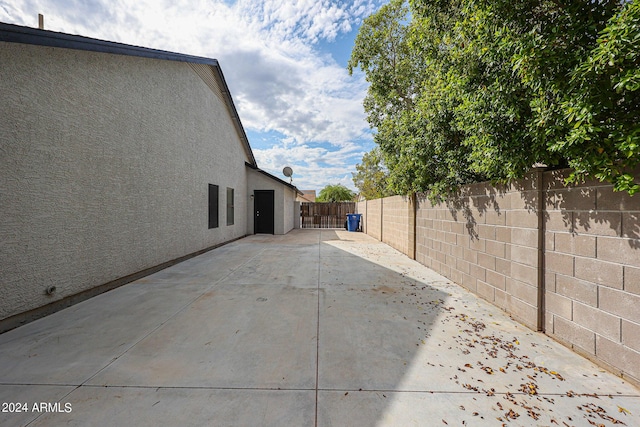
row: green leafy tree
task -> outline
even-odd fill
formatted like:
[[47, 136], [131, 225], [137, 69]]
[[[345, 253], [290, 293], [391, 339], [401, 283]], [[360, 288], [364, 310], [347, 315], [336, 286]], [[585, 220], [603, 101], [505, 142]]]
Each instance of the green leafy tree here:
[[[456, 13], [436, 13], [420, 18], [402, 1], [396, 0], [381, 8], [379, 12], [365, 20], [357, 37], [349, 64], [350, 73], [358, 66], [364, 71], [370, 86], [364, 104], [370, 125], [377, 131], [373, 139], [380, 147], [389, 170], [389, 184], [395, 193], [408, 193], [414, 191], [437, 190], [443, 192], [468, 182], [487, 179], [487, 175], [472, 168], [473, 157], [470, 145], [465, 143], [468, 135], [459, 119], [459, 109], [462, 103], [461, 94], [465, 89], [465, 80], [457, 77], [470, 69], [464, 54], [454, 51], [456, 40], [454, 33]], [[454, 73], [454, 64], [465, 69]]]
[[640, 186], [631, 172], [640, 162], [640, 1], [636, 0], [626, 4], [622, 11], [611, 19], [597, 40], [597, 45], [590, 53], [588, 58], [575, 69], [570, 82], [573, 86], [572, 96], [562, 104], [567, 122], [572, 125], [567, 137], [553, 145], [553, 149], [567, 153], [571, 159], [569, 163], [575, 170], [570, 179], [576, 181], [587, 175], [592, 175], [599, 179], [613, 182], [616, 190], [627, 191], [631, 194], [640, 191]]
[[[363, 22], [347, 68], [352, 74], [356, 67], [363, 70], [370, 85], [364, 106], [388, 170], [388, 181], [394, 192], [428, 191], [437, 195], [455, 191], [459, 185], [480, 180], [506, 181], [521, 177], [537, 162], [553, 167], [573, 166], [577, 172], [570, 178], [576, 180], [588, 175], [615, 183], [617, 189], [634, 190], [633, 176], [626, 171], [639, 163], [637, 119], [640, 112], [634, 91], [638, 90], [637, 7], [639, 1], [600, 0], [596, 2], [541, 0], [393, 0]], [[593, 78], [602, 83], [592, 86]]]
[[321, 202], [333, 202], [350, 201], [354, 199], [356, 193], [354, 193], [342, 184], [338, 184], [334, 185], [328, 185], [323, 188], [316, 199], [316, 201]]
[[361, 196], [368, 200], [380, 198], [389, 196], [393, 194], [387, 183], [387, 172], [384, 165], [380, 149], [377, 147], [365, 154], [362, 159], [362, 163], [356, 165], [356, 173], [352, 173], [352, 177], [354, 184], [358, 189]]

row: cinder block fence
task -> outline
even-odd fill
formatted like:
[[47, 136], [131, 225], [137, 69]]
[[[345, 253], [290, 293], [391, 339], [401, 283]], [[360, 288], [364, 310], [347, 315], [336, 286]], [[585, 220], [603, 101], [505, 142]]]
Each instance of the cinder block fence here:
[[611, 185], [594, 182], [568, 187], [563, 184], [569, 170], [551, 171], [533, 170], [525, 178], [507, 186], [493, 186], [489, 182], [465, 186], [457, 197], [434, 205], [422, 195], [402, 196], [359, 202], [356, 210], [363, 215], [363, 231], [386, 243], [503, 309], [531, 329], [542, 331], [581, 354], [640, 385], [640, 194], [634, 197], [613, 191]]

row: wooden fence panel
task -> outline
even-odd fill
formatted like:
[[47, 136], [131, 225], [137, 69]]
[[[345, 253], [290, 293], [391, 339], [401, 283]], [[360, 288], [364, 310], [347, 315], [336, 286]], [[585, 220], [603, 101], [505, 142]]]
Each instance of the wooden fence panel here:
[[355, 202], [303, 202], [301, 205], [301, 228], [345, 228], [346, 214], [355, 213]]

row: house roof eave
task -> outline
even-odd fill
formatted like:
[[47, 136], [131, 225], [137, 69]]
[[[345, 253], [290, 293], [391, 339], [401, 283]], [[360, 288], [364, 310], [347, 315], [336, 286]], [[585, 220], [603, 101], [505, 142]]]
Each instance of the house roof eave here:
[[301, 196], [305, 193], [303, 193], [295, 186], [259, 168], [255, 165], [250, 164], [249, 162], [245, 162], [245, 165], [253, 170], [266, 176], [271, 179], [292, 189], [299, 195]]

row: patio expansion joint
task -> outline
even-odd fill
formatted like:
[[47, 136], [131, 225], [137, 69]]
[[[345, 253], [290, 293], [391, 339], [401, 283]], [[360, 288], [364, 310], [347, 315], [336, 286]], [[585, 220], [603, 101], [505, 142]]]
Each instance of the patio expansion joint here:
[[[59, 399], [60, 403], [72, 393], [81, 388], [104, 389], [128, 389], [151, 390], [194, 390], [231, 391], [270, 391], [303, 392], [313, 391], [322, 392], [351, 393], [374, 393], [419, 394], [460, 395], [483, 395], [485, 394], [472, 391], [458, 390], [402, 390], [379, 388], [364, 389], [346, 388], [306, 388], [284, 387], [227, 387], [205, 386], [172, 386], [117, 384], [102, 385], [94, 384], [62, 384], [40, 383], [0, 383], [0, 387], [5, 386], [54, 387], [75, 387], [71, 391]], [[640, 399], [638, 395], [626, 393], [607, 393], [600, 391], [597, 396], [601, 398], [618, 397]], [[530, 394], [521, 392], [501, 392], [495, 391], [495, 397], [510, 395], [515, 396], [531, 396]], [[539, 393], [534, 396], [541, 397], [567, 397], [566, 393]], [[592, 397], [590, 393], [576, 393], [576, 396], [583, 396]]]
[[[327, 388], [319, 388], [320, 392], [370, 393], [374, 392], [383, 393], [412, 394], [428, 394], [451, 395], [474, 395], [485, 396], [486, 394], [468, 390], [421, 390], [375, 389]], [[520, 391], [504, 392], [495, 391], [493, 396], [504, 396], [508, 395], [517, 396], [544, 397], [565, 397], [569, 398], [566, 393], [547, 393], [539, 392], [534, 395]], [[636, 398], [640, 399], [640, 395], [636, 394], [620, 394], [616, 392], [612, 393], [606, 393], [601, 391], [596, 395], [601, 398], [615, 398], [619, 397], [632, 398]], [[575, 396], [584, 396], [591, 397], [594, 395], [587, 393], [575, 393]]]
[[322, 237], [322, 230], [318, 235], [318, 245], [317, 290], [316, 292], [317, 296], [316, 331], [316, 361], [315, 384], [315, 409], [314, 426], [318, 427], [318, 397], [319, 375], [319, 344], [320, 322], [320, 290], [321, 282], [320, 278], [321, 270], [321, 259]]
[[272, 387], [234, 387], [212, 386], [170, 386], [162, 385], [164, 386], [152, 385], [117, 385], [113, 384], [107, 385], [88, 384], [86, 385], [82, 385], [83, 388], [94, 388], [98, 389], [115, 388], [140, 389], [169, 390], [194, 390], [237, 391], [235, 390], [244, 391], [274, 391], [297, 392], [307, 392], [314, 391], [314, 388], [294, 388]]
[[[0, 387], [11, 386], [65, 387], [75, 387], [59, 400], [64, 400], [68, 395], [81, 388], [106, 389], [144, 389], [167, 390], [210, 390], [223, 391], [227, 390], [232, 391], [240, 390], [249, 391], [274, 391], [297, 392], [314, 392], [367, 393], [423, 394], [454, 395], [485, 395], [474, 391], [456, 390], [412, 390], [376, 388], [314, 388], [265, 387], [239, 387], [217, 386], [183, 386], [112, 384], [107, 385], [89, 384], [45, 383], [4, 383], [0, 382]], [[636, 394], [600, 391], [597, 396], [601, 398], [631, 398], [640, 399], [640, 394]], [[507, 395], [518, 396], [531, 396], [530, 394], [522, 392], [502, 392], [496, 391], [494, 396], [503, 396]], [[567, 396], [566, 393], [561, 393], [538, 393], [534, 396], [545, 397], [560, 397]], [[575, 393], [576, 396], [587, 396], [591, 398], [592, 394], [586, 393]]]

